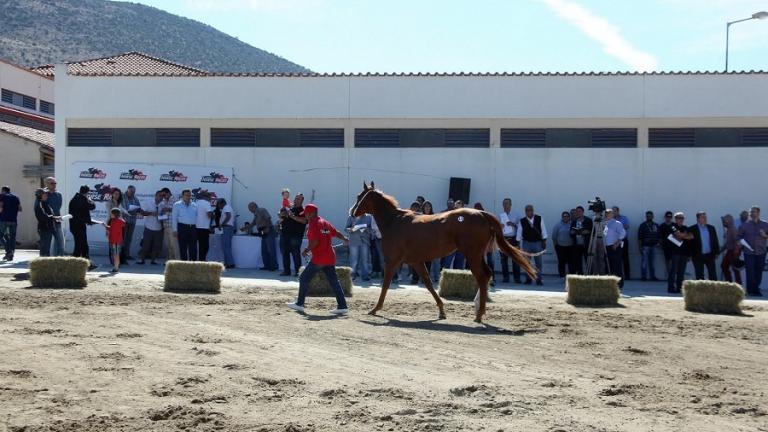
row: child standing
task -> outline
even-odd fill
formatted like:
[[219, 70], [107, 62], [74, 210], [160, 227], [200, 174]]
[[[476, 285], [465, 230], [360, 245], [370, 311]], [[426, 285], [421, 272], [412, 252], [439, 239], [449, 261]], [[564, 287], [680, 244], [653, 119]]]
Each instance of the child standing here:
[[109, 273], [118, 273], [120, 264], [120, 255], [124, 238], [124, 231], [126, 223], [121, 217], [121, 210], [118, 208], [113, 208], [110, 212], [110, 218], [108, 222], [105, 226], [107, 233], [110, 255], [113, 261], [113, 268]]
[[291, 207], [290, 196], [290, 191], [288, 188], [284, 188], [281, 192], [282, 198], [281, 210], [290, 211]]

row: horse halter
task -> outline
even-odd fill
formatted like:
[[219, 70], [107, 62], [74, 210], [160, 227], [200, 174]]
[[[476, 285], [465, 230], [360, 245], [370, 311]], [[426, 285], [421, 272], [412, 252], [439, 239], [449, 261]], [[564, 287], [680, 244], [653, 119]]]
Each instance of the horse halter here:
[[350, 210], [350, 216], [354, 216], [355, 213], [358, 208], [364, 201], [370, 192], [371, 192], [375, 189], [370, 188], [363, 195]]

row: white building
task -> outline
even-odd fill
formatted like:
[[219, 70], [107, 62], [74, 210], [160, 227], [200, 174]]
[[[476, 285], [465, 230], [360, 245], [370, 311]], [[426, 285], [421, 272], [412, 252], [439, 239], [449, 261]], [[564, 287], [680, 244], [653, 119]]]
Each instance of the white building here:
[[[212, 74], [134, 53], [109, 59], [56, 67], [57, 120], [56, 127], [56, 171], [70, 197], [78, 186], [68, 171], [74, 162], [118, 161], [136, 163], [171, 162], [192, 165], [230, 166], [235, 169], [234, 207], [244, 221], [247, 203], [252, 200], [276, 210], [282, 186], [314, 197], [324, 217], [341, 226], [364, 180], [374, 180], [379, 188], [397, 197], [405, 208], [419, 194], [433, 201], [436, 210], [444, 209], [451, 177], [471, 178], [470, 204], [480, 201], [488, 210], [499, 211], [503, 197], [511, 197], [517, 211], [530, 202], [552, 227], [562, 212], [599, 195], [631, 219], [631, 253], [637, 258], [636, 228], [649, 208], [660, 218], [664, 210], [685, 211], [692, 225], [696, 210], [706, 210], [719, 230], [719, 217], [758, 204], [768, 209], [765, 175], [768, 158], [768, 72], [718, 73], [515, 74], [406, 74], [326, 75]], [[176, 140], [155, 138], [182, 129], [196, 131]], [[634, 264], [632, 274], [637, 278], [640, 265]]]
[[18, 195], [22, 203], [22, 212], [19, 216], [17, 239], [23, 246], [33, 246], [39, 239], [36, 219], [33, 212], [34, 191], [42, 185], [42, 178], [53, 174], [54, 154], [54, 83], [52, 79], [19, 66], [0, 60], [0, 184], [9, 186], [14, 194]]

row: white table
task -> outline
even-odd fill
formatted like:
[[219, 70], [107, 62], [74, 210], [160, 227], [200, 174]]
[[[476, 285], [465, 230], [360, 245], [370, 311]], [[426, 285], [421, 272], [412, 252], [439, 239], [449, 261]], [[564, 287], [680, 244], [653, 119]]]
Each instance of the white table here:
[[[261, 254], [261, 237], [244, 235], [235, 235], [232, 239], [232, 251], [236, 268], [259, 268], [263, 267], [263, 262]], [[224, 257], [222, 245], [222, 234], [211, 234], [209, 238], [209, 251], [207, 257], [208, 261], [224, 262]], [[279, 237], [277, 240], [277, 259], [280, 270], [283, 270], [282, 261], [282, 254], [279, 247]], [[302, 244], [302, 249], [306, 247], [308, 243], [304, 238]], [[306, 265], [308, 261], [302, 257], [302, 264]]]

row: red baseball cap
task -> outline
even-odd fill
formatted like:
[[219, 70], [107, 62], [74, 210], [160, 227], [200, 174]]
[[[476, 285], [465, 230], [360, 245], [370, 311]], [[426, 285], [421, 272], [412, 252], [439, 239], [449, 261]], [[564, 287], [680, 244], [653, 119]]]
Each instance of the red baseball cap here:
[[318, 208], [315, 204], [311, 204], [311, 203], [305, 206], [303, 211], [301, 214], [301, 216], [305, 216], [308, 211], [313, 211], [316, 213], [318, 212]]

